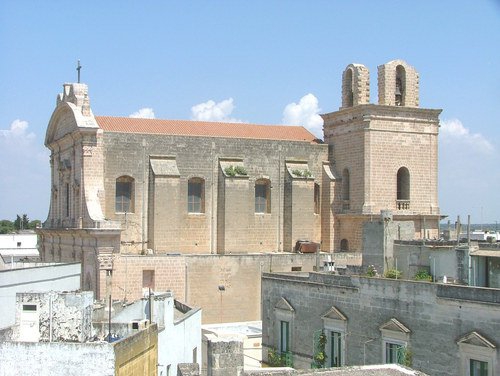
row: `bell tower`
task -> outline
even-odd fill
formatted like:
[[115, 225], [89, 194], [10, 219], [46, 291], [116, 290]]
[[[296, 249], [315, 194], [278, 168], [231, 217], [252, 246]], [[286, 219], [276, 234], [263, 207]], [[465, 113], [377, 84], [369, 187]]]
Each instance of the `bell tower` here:
[[324, 122], [324, 139], [332, 149], [333, 165], [339, 180], [337, 187], [342, 202], [334, 206], [335, 250], [363, 251], [363, 229], [365, 223], [380, 218], [382, 212], [390, 212], [394, 221], [402, 222], [400, 239], [432, 238], [438, 236], [438, 224], [440, 217], [437, 193], [437, 163], [439, 116], [441, 110], [419, 108], [419, 75], [414, 68], [402, 60], [395, 60], [378, 67], [378, 104], [369, 103], [369, 69], [359, 64], [349, 64], [342, 75], [342, 107], [337, 111], [322, 115]]

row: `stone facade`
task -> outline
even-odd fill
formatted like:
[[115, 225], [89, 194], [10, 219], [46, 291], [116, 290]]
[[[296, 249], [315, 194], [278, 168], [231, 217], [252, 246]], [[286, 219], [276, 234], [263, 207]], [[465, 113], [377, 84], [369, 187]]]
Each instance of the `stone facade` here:
[[[264, 273], [262, 282], [263, 326], [263, 359], [267, 358], [267, 350], [271, 348], [279, 349], [286, 342], [295, 368], [310, 368], [313, 358], [318, 352], [315, 334], [322, 333], [327, 337], [324, 353], [327, 357], [325, 365], [357, 365], [396, 362], [409, 364], [416, 369], [432, 375], [468, 375], [470, 364], [476, 361], [487, 363], [488, 375], [500, 374], [500, 290], [431, 283], [356, 276], [341, 276], [323, 273], [313, 273], [298, 275], [271, 273]], [[282, 321], [288, 323], [285, 340]]]
[[[292, 252], [298, 239], [320, 243], [323, 252], [353, 251], [362, 252], [365, 246], [363, 228], [367, 221], [380, 216], [381, 210], [394, 212], [394, 220], [409, 223], [414, 230], [408, 238], [433, 237], [437, 235], [439, 212], [437, 200], [437, 142], [439, 110], [418, 109], [418, 73], [404, 61], [394, 61], [379, 69], [379, 94], [383, 96], [378, 105], [369, 103], [370, 87], [368, 68], [358, 64], [349, 64], [343, 75], [341, 110], [324, 115], [324, 143], [302, 127], [101, 117], [94, 116], [90, 107], [87, 85], [81, 84], [65, 84], [49, 123], [45, 143], [51, 151], [52, 190], [49, 216], [39, 232], [41, 259], [48, 261], [82, 261], [83, 288], [94, 290], [98, 299], [109, 295], [109, 290], [125, 284], [129, 273], [146, 262], [135, 257], [136, 265], [118, 263], [119, 255], [176, 254], [221, 255], [251, 253]], [[173, 277], [156, 275], [156, 284], [169, 288], [180, 279], [177, 271]]]

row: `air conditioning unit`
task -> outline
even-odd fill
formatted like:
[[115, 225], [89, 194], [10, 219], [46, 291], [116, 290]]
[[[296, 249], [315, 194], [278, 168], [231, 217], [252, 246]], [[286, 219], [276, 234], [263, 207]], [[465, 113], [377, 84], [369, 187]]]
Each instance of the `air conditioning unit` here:
[[147, 319], [143, 319], [139, 320], [134, 320], [130, 323], [132, 331], [133, 330], [141, 330], [146, 329], [149, 325], [149, 320]]

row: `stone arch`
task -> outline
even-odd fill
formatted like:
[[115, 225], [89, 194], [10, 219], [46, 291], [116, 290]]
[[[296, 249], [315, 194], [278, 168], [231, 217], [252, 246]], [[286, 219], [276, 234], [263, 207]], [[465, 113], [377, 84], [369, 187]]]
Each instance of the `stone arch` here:
[[369, 104], [369, 73], [368, 68], [360, 64], [350, 64], [345, 69], [342, 76], [342, 108], [347, 108], [363, 104]]
[[398, 106], [405, 106], [405, 102], [406, 94], [405, 90], [406, 88], [406, 72], [404, 66], [400, 65], [398, 65], [395, 72], [396, 76], [395, 81], [395, 105]]
[[378, 67], [378, 101], [380, 105], [415, 107], [419, 107], [419, 76], [416, 70], [411, 66], [402, 60], [393, 60]]

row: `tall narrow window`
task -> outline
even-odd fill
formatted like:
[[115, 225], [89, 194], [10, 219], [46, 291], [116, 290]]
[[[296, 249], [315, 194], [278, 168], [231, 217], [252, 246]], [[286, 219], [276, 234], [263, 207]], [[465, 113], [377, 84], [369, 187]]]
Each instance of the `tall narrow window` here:
[[121, 176], [116, 181], [115, 206], [115, 212], [120, 213], [134, 212], [134, 178], [127, 176]]
[[410, 209], [410, 173], [406, 167], [401, 167], [397, 173], [397, 200], [396, 205], [398, 210], [406, 210]]
[[342, 366], [342, 336], [341, 332], [331, 331], [330, 341], [331, 345], [330, 347], [331, 351], [330, 356], [330, 363], [331, 367], [338, 367]]
[[200, 178], [191, 178], [188, 183], [188, 213], [204, 213], [204, 180]]
[[289, 322], [287, 321], [280, 321], [280, 347], [279, 349], [281, 353], [288, 352], [289, 350]]
[[314, 212], [315, 214], [319, 214], [320, 212], [320, 188], [319, 184], [315, 183], [314, 186]]
[[261, 179], [256, 181], [255, 186], [255, 213], [271, 213], [270, 188], [270, 184], [269, 180], [265, 179]]
[[398, 65], [396, 68], [395, 91], [395, 105], [398, 106], [405, 106], [405, 99], [406, 73], [405, 69], [402, 65]]
[[69, 183], [66, 183], [65, 185], [66, 201], [65, 205], [66, 213], [66, 217], [69, 217], [70, 215], [70, 187]]
[[345, 91], [346, 99], [345, 97], [346, 102], [346, 106], [344, 107], [352, 107], [353, 105], [353, 101], [354, 97], [353, 92], [353, 70], [349, 68], [346, 72], [345, 79], [345, 84], [344, 82], [346, 93]]
[[347, 168], [343, 170], [342, 177], [342, 199], [345, 200], [350, 200], [350, 174], [348, 169]]

